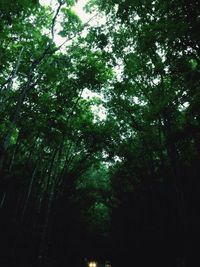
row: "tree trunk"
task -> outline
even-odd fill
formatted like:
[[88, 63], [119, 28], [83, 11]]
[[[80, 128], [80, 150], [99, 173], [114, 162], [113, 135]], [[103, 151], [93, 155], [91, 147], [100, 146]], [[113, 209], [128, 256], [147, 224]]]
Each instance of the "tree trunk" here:
[[37, 171], [38, 165], [38, 161], [37, 163], [32, 174], [31, 180], [29, 186], [27, 194], [25, 200], [24, 206], [22, 212], [21, 219], [22, 223], [24, 219], [24, 215], [26, 211], [28, 204], [29, 200], [33, 185], [34, 179]]

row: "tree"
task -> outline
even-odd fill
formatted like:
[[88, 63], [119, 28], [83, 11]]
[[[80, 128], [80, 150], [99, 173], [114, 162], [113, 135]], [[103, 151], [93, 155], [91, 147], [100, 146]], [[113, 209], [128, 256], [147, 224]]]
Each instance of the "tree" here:
[[[171, 1], [167, 2], [147, 0], [143, 1], [93, 0], [88, 2], [86, 8], [88, 12], [96, 12], [105, 16], [105, 23], [100, 26], [83, 24], [73, 10], [74, 1], [57, 1], [54, 8], [41, 6], [37, 1], [22, 0], [6, 4], [0, 0], [0, 20], [1, 38], [0, 57], [0, 116], [1, 120], [0, 129], [0, 207], [2, 211], [2, 230], [7, 225], [3, 240], [5, 244], [10, 244], [9, 233], [20, 233], [13, 247], [13, 255], [23, 255], [19, 239], [26, 241], [31, 261], [38, 258], [42, 261], [51, 256], [54, 247], [53, 240], [57, 242], [61, 239], [65, 248], [74, 251], [73, 240], [81, 245], [79, 235], [87, 239], [87, 247], [91, 247], [90, 241], [108, 238], [113, 250], [122, 252], [115, 256], [116, 266], [121, 264], [132, 255], [132, 247], [127, 245], [127, 251], [120, 245], [134, 239], [132, 245], [139, 254], [148, 254], [153, 261], [154, 250], [159, 250], [162, 257], [166, 256], [169, 244], [174, 243], [171, 247], [171, 257], [180, 258], [178, 266], [190, 265], [193, 257], [187, 241], [189, 232], [200, 233], [194, 223], [198, 221], [199, 181], [198, 177], [199, 167], [200, 136], [199, 83], [199, 59], [200, 47], [198, 30], [199, 22], [199, 1]], [[106, 112], [104, 120], [95, 115], [94, 108], [103, 107]], [[86, 90], [94, 93], [95, 97], [83, 97]], [[55, 41], [58, 34], [64, 42], [59, 46]], [[163, 260], [157, 257], [153, 263], [163, 265]], [[65, 231], [64, 237], [53, 230], [53, 226], [60, 232]], [[164, 250], [160, 251], [159, 241], [164, 245]], [[146, 265], [145, 261], [138, 258], [138, 263]], [[175, 258], [173, 263], [168, 259], [168, 265], [175, 265]], [[27, 267], [29, 259], [23, 260]], [[29, 240], [24, 237], [28, 234]]]
[[[181, 256], [188, 252], [186, 234], [189, 228], [187, 214], [195, 203], [189, 201], [190, 190], [195, 191], [193, 186], [197, 177], [194, 171], [199, 169], [193, 160], [198, 154], [198, 142], [196, 138], [199, 134], [197, 109], [192, 108], [198, 97], [199, 79], [197, 73], [199, 69], [199, 39], [197, 35], [197, 27], [199, 19], [199, 1], [193, 1], [189, 3], [185, 1], [172, 1], [165, 3], [158, 1], [89, 1], [88, 8], [92, 10], [96, 8], [107, 16], [107, 24], [101, 29], [97, 29], [97, 37], [104, 33], [109, 43], [102, 49], [111, 53], [111, 63], [117, 71], [116, 78], [109, 89], [105, 91], [109, 113], [115, 118], [120, 140], [115, 147], [115, 159], [117, 155], [122, 163], [117, 163], [113, 178], [116, 185], [123, 184], [123, 186], [117, 186], [117, 190], [123, 191], [118, 195], [124, 199], [124, 193], [132, 189], [136, 192], [139, 185], [155, 189], [155, 181], [161, 184], [169, 184], [174, 193], [171, 194], [178, 216], [179, 226], [182, 230], [181, 234], [185, 245]], [[193, 176], [189, 191], [186, 180]], [[93, 45], [98, 47], [98, 41]], [[124, 189], [127, 182], [128, 188]], [[192, 160], [189, 154], [194, 156]], [[196, 111], [191, 113], [192, 109]]]
[[[65, 2], [58, 1], [56, 10], [38, 5], [34, 9], [25, 1], [20, 7], [19, 11], [21, 15], [13, 14], [11, 23], [5, 22], [6, 18], [2, 15], [4, 41], [1, 46], [4, 51], [1, 78], [1, 92], [0, 96], [1, 104], [1, 127], [0, 131], [1, 141], [1, 206], [5, 222], [14, 219], [7, 231], [12, 227], [20, 230], [21, 235], [24, 225], [26, 234], [33, 232], [32, 240], [37, 240], [37, 232], [39, 231], [39, 237], [36, 243], [38, 258], [43, 260], [48, 253], [48, 244], [50, 237], [49, 229], [52, 218], [52, 209], [57, 198], [64, 194], [68, 194], [68, 202], [75, 188], [76, 180], [84, 174], [98, 159], [96, 154], [101, 153], [103, 145], [100, 136], [104, 129], [104, 125], [95, 121], [91, 108], [95, 101], [86, 100], [82, 96], [84, 89], [88, 88], [95, 91], [105, 84], [112, 74], [104, 58], [101, 58], [101, 54], [89, 49], [84, 39], [75, 37], [87, 26], [82, 24], [79, 18], [71, 9], [72, 2], [68, 7]], [[56, 46], [54, 39], [59, 16], [63, 19], [61, 23], [62, 29], [59, 34], [64, 38], [62, 46]], [[19, 239], [12, 249], [18, 251]], [[69, 40], [73, 40], [70, 45], [64, 46]], [[9, 214], [5, 213], [9, 205]], [[23, 8], [27, 8], [27, 12], [23, 12]], [[61, 47], [66, 48], [61, 51]]]

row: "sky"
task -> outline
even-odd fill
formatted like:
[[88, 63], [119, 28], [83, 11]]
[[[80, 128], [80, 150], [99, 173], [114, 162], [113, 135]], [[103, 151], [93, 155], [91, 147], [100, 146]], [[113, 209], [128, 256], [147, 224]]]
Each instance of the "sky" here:
[[[78, 0], [78, 2], [76, 4], [72, 9], [74, 10], [84, 23], [88, 21], [93, 15], [89, 14], [86, 14], [85, 10], [84, 12], [84, 7], [88, 1], [89, 0]], [[54, 0], [39, 0], [40, 4], [43, 5], [48, 5], [53, 6], [58, 1]]]
[[[89, 0], [78, 0], [78, 1], [74, 7], [72, 8], [80, 18], [84, 24], [85, 23], [87, 22], [95, 15], [93, 14], [88, 14], [84, 11], [84, 7], [88, 1]], [[92, 110], [96, 119], [98, 119], [102, 120], [106, 119], [106, 111], [103, 105], [95, 106], [96, 105], [92, 106]], [[102, 96], [87, 89], [85, 89], [82, 94], [82, 97], [86, 99], [90, 99], [94, 97], [97, 97], [102, 98]], [[56, 4], [59, 3], [55, 0], [39, 0], [39, 1], [41, 5], [50, 6], [56, 9]], [[103, 17], [97, 17], [99, 18], [95, 18], [90, 21], [90, 25], [94, 26], [95, 25], [99, 25], [104, 23], [105, 22], [105, 18]], [[64, 41], [66, 39], [64, 39], [59, 35], [55, 33], [55, 37], [54, 40], [57, 46], [61, 45]], [[59, 32], [59, 28], [58, 27], [57, 32]]]
[[[78, 0], [76, 4], [72, 8], [82, 21], [83, 23], [87, 23], [91, 26], [100, 26], [106, 23], [106, 17], [99, 14], [98, 15], [94, 13], [86, 13], [84, 9], [84, 6], [87, 4], [88, 0]], [[54, 41], [58, 47], [59, 46], [62, 45], [65, 40], [64, 38], [57, 34], [60, 30], [60, 27], [58, 22], [55, 28], [56, 28], [56, 32], [54, 32]], [[57, 11], [56, 10], [58, 6], [58, 0], [39, 0], [40, 4], [44, 6], [51, 6], [53, 10]], [[85, 33], [83, 30], [82, 34], [84, 35]]]
[[83, 8], [86, 4], [88, 1], [86, 0], [79, 0], [78, 2], [73, 9], [75, 10], [75, 11], [82, 20], [84, 22], [85, 22], [89, 19], [88, 14], [86, 14], [84, 10], [83, 9]]
[[[88, 21], [92, 15], [90, 14], [86, 14], [85, 10], [84, 12], [84, 7], [88, 1], [89, 0], [78, 0], [78, 1], [74, 7], [72, 8], [81, 19], [83, 22], [84, 23]], [[56, 0], [39, 0], [40, 4], [44, 6], [50, 6], [56, 10], [56, 7], [58, 3]], [[55, 43], [59, 46], [60, 45], [64, 42], [64, 39], [59, 35], [55, 34], [55, 40], [54, 38]]]

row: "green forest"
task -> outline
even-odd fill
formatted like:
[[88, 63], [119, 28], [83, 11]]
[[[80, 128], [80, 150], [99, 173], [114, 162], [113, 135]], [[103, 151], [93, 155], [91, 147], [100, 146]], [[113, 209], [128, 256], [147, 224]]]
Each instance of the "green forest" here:
[[88, 259], [102, 263], [110, 260], [112, 267], [187, 267], [200, 266], [199, 250], [200, 228], [200, 10], [200, 0], [88, 0], [84, 8], [88, 18], [85, 23], [73, 8], [80, 3], [75, 0], [53, 0], [50, 5], [44, 5], [38, 0], [0, 0], [0, 267], [86, 267]]

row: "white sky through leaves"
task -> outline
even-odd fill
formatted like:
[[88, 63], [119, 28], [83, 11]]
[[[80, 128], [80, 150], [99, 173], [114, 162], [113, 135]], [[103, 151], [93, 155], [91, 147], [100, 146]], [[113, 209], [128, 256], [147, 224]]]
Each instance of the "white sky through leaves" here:
[[[83, 23], [87, 23], [94, 15], [95, 14], [89, 14], [85, 12], [84, 7], [87, 4], [88, 0], [78, 0], [76, 4], [72, 8], [82, 21]], [[94, 105], [93, 104], [92, 109], [92, 110], [96, 119], [98, 119], [102, 120], [106, 119], [106, 111], [102, 104], [98, 106]], [[97, 97], [102, 98], [102, 96], [87, 89], [86, 88], [83, 92], [82, 97], [86, 99], [92, 99], [93, 97]], [[40, 4], [44, 6], [50, 6], [53, 8], [51, 9], [56, 9], [57, 5], [58, 5], [58, 1], [54, 0], [39, 0]], [[61, 45], [65, 39], [56, 33], [57, 32], [61, 31], [60, 30], [58, 25], [56, 25], [57, 30], [56, 30], [54, 40], [57, 46]], [[105, 17], [97, 17], [99, 18], [95, 18], [90, 21], [90, 25], [97, 25], [105, 23]]]

